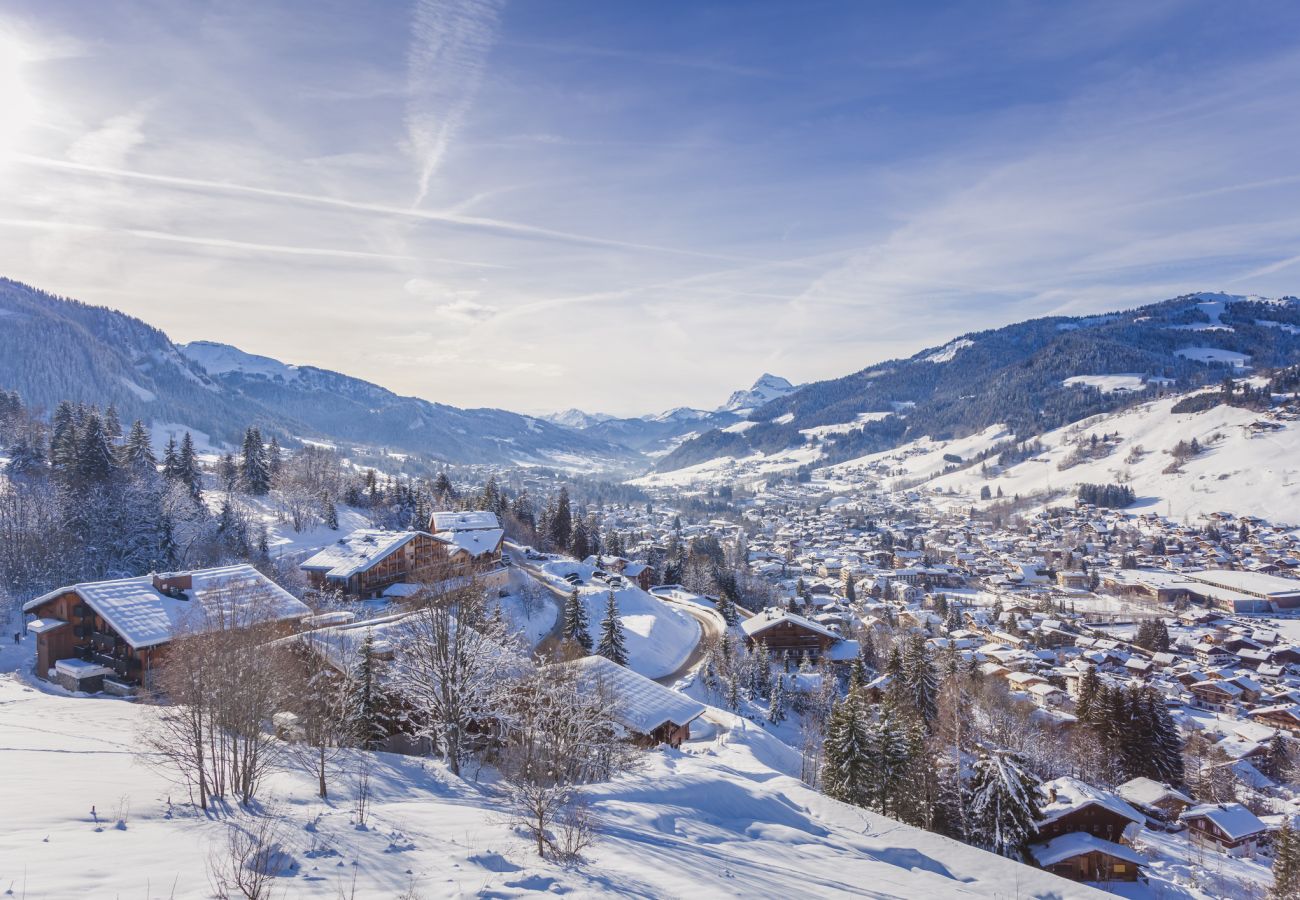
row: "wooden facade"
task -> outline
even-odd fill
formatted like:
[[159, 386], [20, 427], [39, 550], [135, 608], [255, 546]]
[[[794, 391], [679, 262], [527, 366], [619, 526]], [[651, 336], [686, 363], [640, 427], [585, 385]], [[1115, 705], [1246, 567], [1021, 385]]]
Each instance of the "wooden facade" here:
[[1040, 827], [1039, 836], [1041, 840], [1047, 840], [1068, 833], [1083, 832], [1114, 843], [1120, 843], [1125, 829], [1133, 820], [1105, 807], [1099, 803], [1091, 802], [1071, 811]]
[[139, 683], [160, 660], [162, 646], [134, 649], [73, 590], [68, 590], [29, 610], [41, 620], [52, 619], [69, 623], [37, 635], [35, 671], [40, 678], [46, 678], [59, 660], [77, 658], [113, 669], [117, 677], [126, 682]]
[[403, 545], [365, 567], [344, 577], [333, 576], [329, 570], [304, 567], [310, 586], [316, 590], [338, 590], [350, 597], [361, 599], [378, 597], [395, 584], [426, 584], [447, 577], [449, 570], [458, 575], [455, 559], [449, 560], [447, 543], [425, 532], [416, 532]]
[[1045, 867], [1046, 871], [1075, 881], [1101, 883], [1116, 881], [1136, 881], [1139, 874], [1139, 867], [1131, 862], [1103, 851], [1094, 849]]
[[786, 618], [754, 634], [747, 636], [747, 642], [751, 648], [760, 643], [765, 645], [772, 656], [801, 656], [805, 654], [814, 659], [825, 653], [836, 642], [834, 638], [817, 630], [807, 627], [790, 618]]

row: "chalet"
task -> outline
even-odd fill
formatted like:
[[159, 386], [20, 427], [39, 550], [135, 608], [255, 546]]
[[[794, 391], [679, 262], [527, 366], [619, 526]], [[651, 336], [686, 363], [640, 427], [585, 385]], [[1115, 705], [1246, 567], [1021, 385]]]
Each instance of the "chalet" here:
[[433, 582], [447, 563], [449, 542], [423, 531], [389, 531], [361, 528], [318, 552], [299, 565], [315, 590], [338, 590], [350, 598], [367, 599], [386, 595], [402, 595], [419, 585]]
[[1089, 587], [1090, 581], [1090, 577], [1087, 572], [1078, 570], [1059, 571], [1056, 576], [1057, 582], [1060, 587], [1068, 589], [1078, 589], [1085, 590]]
[[1042, 868], [1059, 876], [1082, 882], [1137, 881], [1140, 868], [1146, 861], [1131, 848], [1095, 836], [1087, 832], [1069, 832], [1042, 843], [1033, 844], [1028, 848], [1031, 858]]
[[835, 632], [804, 617], [774, 608], [769, 608], [745, 620], [740, 624], [750, 648], [762, 642], [774, 656], [808, 656], [815, 659], [826, 653], [841, 638]]
[[1253, 856], [1257, 848], [1259, 839], [1266, 833], [1267, 826], [1242, 805], [1235, 803], [1223, 804], [1206, 804], [1190, 808], [1183, 813], [1181, 820], [1188, 828], [1188, 835], [1195, 842], [1219, 849], [1231, 856]]
[[487, 511], [458, 511], [454, 512], [434, 512], [431, 518], [431, 530], [434, 535], [448, 544], [448, 552], [454, 574], [463, 576], [484, 574], [501, 568], [504, 533], [495, 514]]
[[600, 656], [593, 655], [572, 662], [583, 685], [599, 684], [612, 693], [616, 702], [616, 721], [636, 743], [648, 746], [666, 744], [676, 747], [689, 738], [690, 723], [707, 711], [705, 706], [626, 667]]
[[1300, 705], [1293, 703], [1288, 703], [1257, 708], [1249, 712], [1249, 716], [1256, 721], [1275, 728], [1285, 729], [1294, 734], [1300, 735]]
[[1120, 797], [1151, 818], [1163, 823], [1175, 822], [1193, 802], [1187, 795], [1169, 786], [1145, 777], [1138, 777], [1124, 783], [1116, 789]]
[[57, 681], [69, 690], [132, 693], [162, 661], [169, 645], [177, 636], [233, 627], [256, 629], [273, 636], [293, 630], [312, 610], [249, 565], [233, 566], [79, 584], [58, 589], [24, 604], [23, 611], [36, 617], [26, 628], [37, 637], [35, 672], [39, 677]]
[[1041, 807], [1042, 817], [1038, 825], [1038, 837], [1047, 841], [1065, 834], [1083, 832], [1110, 842], [1122, 842], [1125, 829], [1131, 824], [1143, 824], [1146, 818], [1120, 797], [1069, 776], [1064, 776], [1043, 784], [1049, 802]]
[[1203, 709], [1219, 712], [1225, 712], [1234, 710], [1243, 693], [1242, 689], [1231, 682], [1218, 680], [1206, 680], [1192, 684], [1188, 689], [1193, 699], [1193, 705]]

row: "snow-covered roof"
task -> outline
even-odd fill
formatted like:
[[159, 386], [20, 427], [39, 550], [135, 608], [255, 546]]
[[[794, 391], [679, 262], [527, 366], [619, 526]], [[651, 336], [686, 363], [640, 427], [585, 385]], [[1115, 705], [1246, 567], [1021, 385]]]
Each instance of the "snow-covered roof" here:
[[839, 635], [819, 624], [804, 617], [789, 612], [772, 609], [768, 609], [745, 620], [741, 623], [741, 628], [747, 636], [753, 637], [783, 622], [787, 622], [829, 637], [839, 641]]
[[1043, 789], [1052, 799], [1041, 807], [1042, 818], [1039, 826], [1049, 824], [1066, 815], [1091, 804], [1097, 805], [1137, 823], [1145, 823], [1145, 817], [1124, 800], [1112, 793], [1092, 786], [1078, 779], [1066, 775], [1043, 784]]
[[1242, 805], [1237, 803], [1228, 804], [1205, 804], [1187, 809], [1182, 816], [1183, 820], [1204, 817], [1214, 824], [1231, 840], [1237, 840], [1266, 831], [1266, 825], [1257, 817]]
[[57, 629], [68, 624], [66, 621], [48, 617], [35, 619], [27, 623], [27, 631], [33, 634], [40, 635]]
[[500, 523], [495, 513], [488, 511], [441, 511], [432, 513], [432, 529], [436, 532], [496, 529], [500, 528]]
[[1122, 798], [1130, 802], [1143, 806], [1151, 807], [1167, 799], [1177, 800], [1189, 805], [1193, 802], [1191, 798], [1171, 787], [1149, 778], [1143, 777], [1137, 777], [1119, 786], [1116, 790]]
[[204, 611], [220, 609], [219, 621], [246, 624], [302, 618], [311, 614], [310, 609], [250, 565], [242, 564], [164, 576], [170, 580], [190, 580], [191, 588], [168, 595], [156, 589], [153, 575], [107, 581], [84, 583], [58, 589], [24, 604], [24, 611], [29, 611], [65, 593], [74, 592], [132, 647], [137, 650], [165, 643], [173, 639], [179, 629], [208, 630], [204, 618]]
[[634, 671], [600, 656], [593, 655], [575, 661], [570, 664], [578, 668], [580, 678], [586, 682], [601, 681], [614, 695], [618, 704], [617, 720], [625, 727], [642, 734], [648, 734], [667, 722], [683, 726], [706, 712], [705, 706]]
[[1040, 866], [1045, 867], [1091, 852], [1100, 852], [1112, 857], [1140, 866], [1146, 864], [1146, 860], [1132, 849], [1097, 837], [1087, 832], [1071, 832], [1057, 837], [1045, 843], [1031, 845], [1028, 849], [1035, 860]]
[[391, 531], [376, 529], [358, 529], [321, 550], [300, 564], [300, 568], [311, 571], [324, 571], [329, 578], [345, 579], [371, 568], [417, 536], [428, 533], [416, 531]]
[[445, 531], [437, 533], [437, 537], [452, 545], [449, 552], [454, 553], [464, 549], [472, 558], [495, 552], [500, 545], [504, 534], [503, 530], [499, 528], [492, 529], [461, 531]]

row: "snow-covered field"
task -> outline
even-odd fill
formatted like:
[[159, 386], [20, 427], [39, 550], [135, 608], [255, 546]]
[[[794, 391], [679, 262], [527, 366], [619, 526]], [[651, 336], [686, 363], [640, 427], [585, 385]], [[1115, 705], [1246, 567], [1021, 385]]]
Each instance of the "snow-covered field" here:
[[[648, 677], [658, 678], [674, 673], [685, 664], [700, 639], [700, 626], [693, 616], [634, 586], [626, 586], [614, 590], [629, 657], [629, 667]], [[599, 640], [600, 624], [605, 616], [609, 587], [591, 577], [595, 567], [570, 560], [562, 560], [545, 563], [541, 569], [556, 587], [566, 592], [572, 589], [563, 579], [566, 574], [577, 573], [584, 583], [577, 588], [587, 614], [590, 635], [594, 644]]]
[[1145, 386], [1144, 376], [1136, 374], [1113, 374], [1111, 375], [1083, 375], [1066, 378], [1063, 383], [1067, 386], [1074, 386], [1078, 385], [1095, 387], [1103, 393], [1130, 392], [1135, 392], [1143, 390]]
[[[650, 751], [640, 772], [592, 788], [593, 805], [603, 821], [599, 841], [580, 866], [561, 867], [538, 859], [508, 823], [491, 789], [491, 771], [483, 770], [480, 782], [455, 778], [438, 761], [374, 753], [371, 817], [364, 829], [353, 823], [349, 774], [334, 778], [335, 800], [316, 799], [310, 777], [293, 772], [277, 773], [266, 787], [264, 807], [283, 818], [284, 867], [271, 894], [278, 898], [394, 898], [410, 887], [422, 898], [538, 895], [673, 897], [1082, 898], [1106, 895], [929, 833], [826, 799], [788, 774], [797, 769], [794, 752], [756, 725], [712, 709], [699, 737], [676, 751]], [[248, 827], [254, 815], [237, 809], [203, 816], [187, 806], [185, 795], [136, 758], [137, 733], [148, 708], [117, 700], [65, 696], [38, 690], [15, 675], [0, 675], [0, 761], [9, 775], [0, 781], [0, 891], [31, 900], [75, 898], [207, 898], [213, 894], [205, 871], [211, 851], [222, 848], [227, 823]]]

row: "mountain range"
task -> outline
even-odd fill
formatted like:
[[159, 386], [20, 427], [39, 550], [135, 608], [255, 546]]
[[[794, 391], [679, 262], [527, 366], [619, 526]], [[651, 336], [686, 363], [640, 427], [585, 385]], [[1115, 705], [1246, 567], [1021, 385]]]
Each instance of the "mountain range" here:
[[396, 450], [451, 462], [527, 463], [607, 469], [669, 472], [716, 459], [775, 455], [816, 446], [808, 459], [820, 465], [853, 459], [923, 438], [953, 440], [999, 424], [1021, 440], [1098, 413], [1113, 412], [1171, 390], [1185, 390], [1222, 379], [1227, 374], [1300, 363], [1300, 301], [1211, 293], [1192, 294], [1104, 316], [1042, 318], [960, 336], [904, 359], [882, 361], [844, 377], [798, 386], [768, 373], [712, 410], [681, 407], [639, 417], [620, 418], [573, 409], [539, 418], [497, 409], [465, 409], [395, 393], [374, 384], [326, 369], [288, 364], [207, 340], [177, 346], [160, 330], [126, 314], [49, 294], [0, 277], [0, 388], [17, 390], [29, 405], [48, 410], [63, 399], [118, 407], [120, 418], [188, 428], [231, 447], [254, 424], [288, 442], [305, 439]]
[[923, 437], [947, 441], [1000, 423], [1022, 439], [1098, 413], [1116, 410], [1163, 390], [1183, 390], [1221, 379], [1227, 374], [1300, 363], [1300, 300], [1200, 292], [1121, 312], [1085, 317], [1046, 317], [961, 336], [907, 358], [881, 362], [844, 377], [808, 384], [766, 403], [749, 413], [744, 427], [719, 426], [685, 440], [656, 462], [656, 471], [667, 472], [719, 458], [777, 454], [818, 441], [820, 462], [836, 462], [880, 451]]
[[160, 330], [123, 313], [55, 296], [12, 280], [0, 279], [0, 386], [17, 391], [28, 405], [49, 410], [62, 400], [116, 406], [122, 419], [181, 426], [205, 434], [214, 442], [235, 446], [246, 426], [254, 425], [287, 441], [303, 438], [418, 453], [449, 462], [534, 463], [561, 464], [575, 460], [612, 467], [627, 466], [637, 455], [597, 438], [535, 418], [497, 409], [465, 409], [396, 394], [377, 385], [325, 369], [291, 365], [204, 340], [178, 347]]

